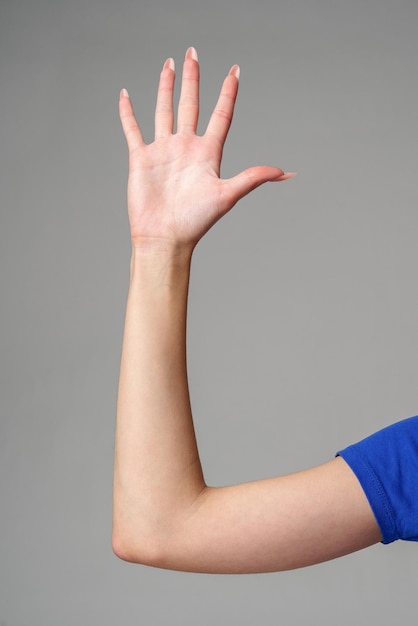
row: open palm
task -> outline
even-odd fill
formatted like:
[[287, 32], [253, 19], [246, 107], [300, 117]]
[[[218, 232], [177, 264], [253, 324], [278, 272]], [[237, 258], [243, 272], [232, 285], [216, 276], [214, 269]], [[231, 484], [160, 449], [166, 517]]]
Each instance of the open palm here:
[[199, 111], [199, 67], [196, 51], [189, 47], [184, 62], [176, 132], [174, 133], [173, 93], [175, 76], [174, 62], [171, 58], [165, 62], [160, 79], [155, 116], [155, 141], [150, 144], [145, 144], [126, 90], [122, 90], [120, 98], [120, 115], [129, 150], [128, 208], [133, 245], [139, 245], [145, 241], [155, 240], [193, 247], [218, 219], [232, 208], [239, 199], [264, 182], [289, 179], [293, 174], [286, 174], [279, 168], [267, 166], [251, 167], [232, 178], [223, 180], [219, 176], [223, 148], [232, 119], [238, 88], [239, 66], [232, 67], [222, 86], [218, 101], [203, 136], [196, 136]]

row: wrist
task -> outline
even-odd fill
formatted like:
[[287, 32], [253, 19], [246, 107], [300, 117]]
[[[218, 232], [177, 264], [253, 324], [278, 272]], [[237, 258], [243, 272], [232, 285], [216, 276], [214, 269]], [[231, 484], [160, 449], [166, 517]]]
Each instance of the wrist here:
[[158, 237], [136, 237], [132, 239], [132, 248], [133, 254], [139, 258], [149, 259], [172, 258], [180, 257], [183, 258], [191, 258], [195, 245], [195, 244], [184, 243], [176, 241], [173, 239]]
[[179, 285], [179, 278], [182, 276], [189, 277], [191, 261], [194, 247], [189, 245], [179, 244], [173, 241], [154, 238], [148, 238], [139, 240], [132, 241], [131, 272], [131, 283], [139, 279], [141, 283], [145, 282], [154, 286], [174, 286]]

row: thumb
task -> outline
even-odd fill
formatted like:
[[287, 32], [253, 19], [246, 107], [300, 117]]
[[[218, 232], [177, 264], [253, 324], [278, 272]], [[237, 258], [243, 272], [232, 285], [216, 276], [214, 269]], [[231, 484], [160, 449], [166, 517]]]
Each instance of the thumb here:
[[247, 169], [235, 176], [224, 181], [225, 186], [224, 190], [225, 208], [226, 211], [242, 198], [261, 185], [267, 182], [286, 180], [296, 175], [294, 172], [286, 173], [280, 168], [269, 166], [256, 166]]

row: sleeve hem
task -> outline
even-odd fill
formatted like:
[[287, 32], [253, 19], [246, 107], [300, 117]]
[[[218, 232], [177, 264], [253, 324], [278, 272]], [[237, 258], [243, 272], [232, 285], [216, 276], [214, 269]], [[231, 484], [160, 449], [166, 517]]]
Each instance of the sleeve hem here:
[[381, 482], [373, 469], [353, 445], [341, 451], [337, 452], [336, 456], [341, 456], [349, 466], [359, 481], [362, 488], [367, 498], [376, 520], [382, 535], [382, 544], [388, 544], [393, 542], [400, 537], [396, 524], [395, 517], [389, 500]]

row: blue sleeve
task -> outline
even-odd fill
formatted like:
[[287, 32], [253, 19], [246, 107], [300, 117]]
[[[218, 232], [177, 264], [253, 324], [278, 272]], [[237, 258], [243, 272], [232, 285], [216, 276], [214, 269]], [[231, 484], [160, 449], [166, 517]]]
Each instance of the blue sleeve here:
[[385, 544], [401, 539], [418, 542], [418, 415], [387, 427], [361, 441], [336, 453], [346, 461], [357, 477], [367, 497], [380, 529]]

